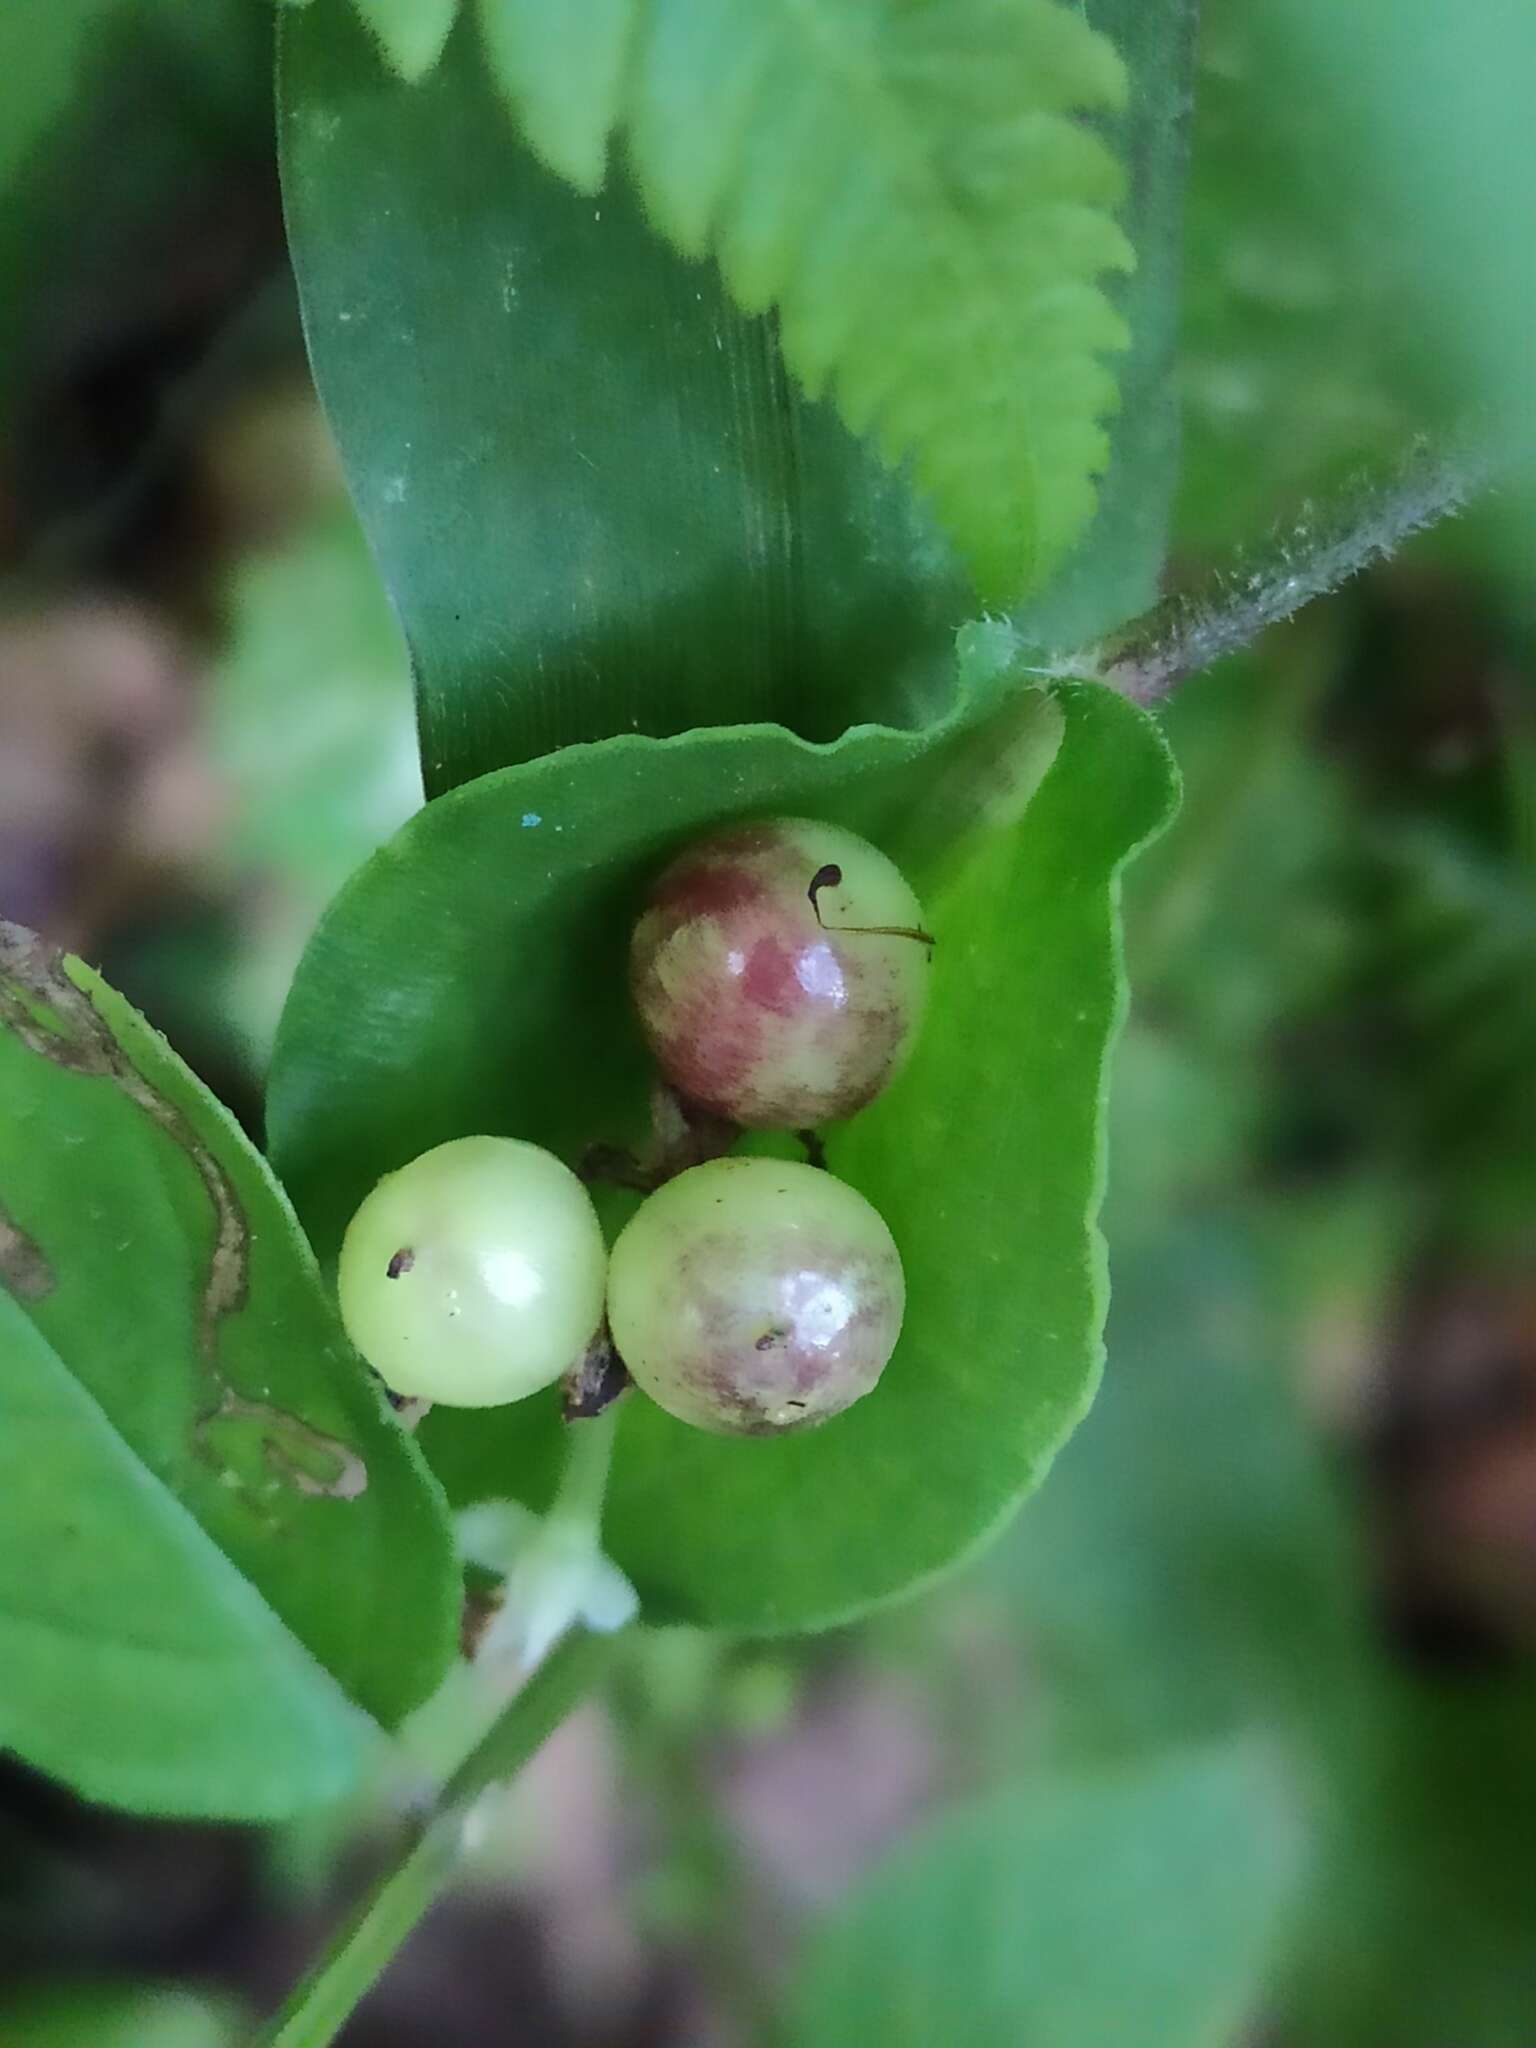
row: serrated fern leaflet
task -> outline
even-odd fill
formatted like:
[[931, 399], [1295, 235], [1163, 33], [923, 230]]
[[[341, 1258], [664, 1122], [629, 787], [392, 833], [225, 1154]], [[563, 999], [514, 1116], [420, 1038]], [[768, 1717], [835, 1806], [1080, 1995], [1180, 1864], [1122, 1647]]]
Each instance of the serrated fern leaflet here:
[[[478, 0], [483, 41], [503, 91], [531, 147], [580, 190], [601, 185], [611, 131], [624, 131], [630, 163], [653, 221], [685, 254], [716, 256], [732, 294], [747, 311], [778, 308], [785, 359], [811, 395], [828, 394], [849, 426], [894, 465], [907, 460], [988, 601], [1007, 604], [1039, 584], [1087, 525], [1108, 451], [1104, 421], [1116, 402], [1116, 381], [1105, 360], [1128, 339], [1102, 281], [1133, 258], [1111, 214], [1122, 192], [1118, 163], [1088, 121], [1122, 103], [1125, 74], [1112, 45], [1059, 0], [599, 0], [558, 12], [535, 0]], [[397, 0], [356, 0], [377, 32]], [[434, 18], [452, 12], [453, 0], [431, 0]]]

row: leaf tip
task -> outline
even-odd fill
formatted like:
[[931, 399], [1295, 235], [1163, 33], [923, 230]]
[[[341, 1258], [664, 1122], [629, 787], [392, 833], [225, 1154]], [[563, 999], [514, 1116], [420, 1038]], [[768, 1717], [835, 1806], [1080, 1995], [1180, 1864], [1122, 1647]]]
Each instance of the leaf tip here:
[[[378, 45], [385, 62], [403, 83], [415, 85], [425, 79], [438, 63], [457, 15], [459, 0], [356, 0], [359, 15]], [[308, 4], [308, 0], [288, 0], [288, 4]]]

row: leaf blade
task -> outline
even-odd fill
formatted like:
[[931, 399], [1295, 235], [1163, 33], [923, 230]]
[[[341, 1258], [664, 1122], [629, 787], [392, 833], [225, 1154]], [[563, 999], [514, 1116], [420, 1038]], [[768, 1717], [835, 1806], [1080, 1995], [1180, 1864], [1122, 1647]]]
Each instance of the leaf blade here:
[[0, 1655], [7, 1676], [0, 1704], [0, 1742], [91, 1798], [150, 1812], [275, 1820], [344, 1794], [359, 1774], [368, 1727], [154, 1473], [135, 1455], [9, 1292], [0, 1289], [5, 1370], [0, 1379], [0, 1497], [5, 1500], [7, 1540], [0, 1548]]
[[281, 1192], [239, 1129], [135, 1011], [86, 968], [14, 926], [0, 926], [0, 1193], [9, 1226], [41, 1261], [32, 1278], [10, 1258], [5, 1276], [12, 1296], [143, 1464], [170, 1488], [232, 1564], [353, 1698], [382, 1721], [397, 1720], [432, 1689], [453, 1652], [459, 1588], [445, 1507], [416, 1450], [385, 1411], [320, 1288], [312, 1257]]

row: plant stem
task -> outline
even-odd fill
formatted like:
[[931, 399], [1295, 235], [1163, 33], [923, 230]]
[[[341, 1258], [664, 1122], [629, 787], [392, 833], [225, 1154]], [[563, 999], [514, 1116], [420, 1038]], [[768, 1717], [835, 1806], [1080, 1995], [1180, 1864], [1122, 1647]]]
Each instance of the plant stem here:
[[[516, 1774], [608, 1669], [616, 1638], [570, 1628], [453, 1770], [391, 1868], [384, 1873], [261, 2039], [262, 2048], [327, 2048], [459, 1867], [475, 1808], [486, 1790]], [[617, 1416], [612, 1405], [599, 1416], [567, 1427], [567, 1466], [543, 1527], [588, 1532], [595, 1549], [610, 1472]]]
[[1264, 630], [1291, 617], [1309, 601], [1333, 591], [1371, 565], [1390, 556], [1409, 537], [1460, 511], [1477, 489], [1490, 480], [1492, 465], [1484, 456], [1454, 450], [1442, 455], [1419, 447], [1385, 485], [1359, 492], [1337, 511], [1318, 517], [1309, 509], [1294, 531], [1275, 540], [1269, 556], [1239, 561], [1223, 573], [1210, 599], [1176, 595], [1124, 629], [1111, 643], [1054, 664], [1051, 672], [1094, 676], [1140, 704], [1156, 704], [1182, 680], [1254, 641]]
[[614, 1655], [615, 1639], [582, 1632], [565, 1637], [452, 1775], [402, 1857], [385, 1873], [262, 2037], [261, 2048], [327, 2048], [457, 1870], [464, 1850], [466, 1826], [483, 1792], [518, 1772], [580, 1700], [594, 1689]]
[[567, 1460], [555, 1499], [546, 1516], [547, 1523], [590, 1527], [595, 1535], [600, 1526], [611, 1466], [618, 1411], [617, 1404], [610, 1404], [596, 1416], [567, 1423]]

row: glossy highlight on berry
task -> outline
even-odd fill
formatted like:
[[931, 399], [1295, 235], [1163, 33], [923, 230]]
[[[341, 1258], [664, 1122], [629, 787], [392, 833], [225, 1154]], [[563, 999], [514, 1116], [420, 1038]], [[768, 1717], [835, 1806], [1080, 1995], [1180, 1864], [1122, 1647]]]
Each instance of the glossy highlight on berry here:
[[631, 982], [639, 1016], [656, 1061], [669, 1082], [691, 1102], [749, 1128], [802, 1129], [847, 1117], [873, 1100], [899, 1070], [921, 1020], [934, 942], [915, 896], [897, 868], [871, 844], [840, 825], [785, 817], [724, 828], [685, 851], [659, 876], [636, 928], [631, 949]]
[[774, 1160], [734, 1157], [693, 1168], [666, 1184], [643, 1204], [615, 1243], [610, 1264], [608, 1310], [614, 1343], [638, 1386], [677, 1419], [717, 1434], [764, 1435], [809, 1428], [841, 1412], [875, 1387], [899, 1336], [906, 1295], [899, 1253], [883, 1220], [861, 1195], [823, 1170]]
[[352, 1342], [395, 1394], [454, 1406], [483, 1407], [519, 1399], [555, 1381], [577, 1363], [601, 1323], [607, 1256], [593, 1202], [576, 1176], [550, 1152], [518, 1139], [478, 1136], [449, 1141], [384, 1178], [361, 1204], [346, 1232], [337, 1273], [341, 1314]]

